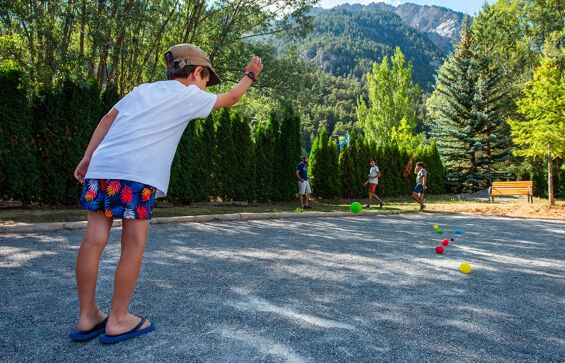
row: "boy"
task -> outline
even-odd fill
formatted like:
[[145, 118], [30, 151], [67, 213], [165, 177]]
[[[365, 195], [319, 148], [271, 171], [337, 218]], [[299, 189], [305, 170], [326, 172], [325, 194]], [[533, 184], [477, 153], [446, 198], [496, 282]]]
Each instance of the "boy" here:
[[424, 191], [426, 190], [427, 176], [427, 172], [424, 168], [424, 162], [417, 162], [415, 169], [415, 174], [417, 175], [416, 180], [416, 186], [413, 191], [412, 195], [412, 199], [416, 200], [420, 205], [420, 210], [426, 209], [426, 205], [424, 203]]
[[369, 192], [368, 190], [369, 199], [368, 203], [365, 208], [370, 208], [371, 206], [373, 196], [379, 203], [381, 208], [382, 208], [384, 204], [382, 200], [375, 194], [376, 189], [378, 185], [378, 178], [381, 174], [377, 165], [376, 167], [376, 162], [373, 158], [370, 162], [370, 171], [368, 176], [368, 180], [364, 184], [366, 187], [369, 183]]
[[311, 191], [308, 174], [308, 158], [309, 157], [305, 156], [302, 158], [302, 162], [298, 163], [296, 167], [296, 175], [298, 179], [298, 184], [300, 203], [302, 209], [309, 209], [311, 208], [309, 204]]
[[[221, 82], [212, 67], [208, 57], [199, 47], [189, 44], [179, 44], [170, 48], [165, 54], [168, 80], [138, 86], [115, 105], [102, 119], [94, 132], [83, 158], [78, 165], [74, 173], [75, 178], [84, 185], [80, 203], [88, 212], [88, 225], [77, 257], [76, 276], [80, 307], [80, 313], [76, 331], [70, 334], [71, 339], [78, 341], [88, 340], [102, 334], [99, 339], [104, 343], [113, 343], [138, 336], [154, 330], [154, 324], [146, 319], [130, 314], [128, 308], [139, 274], [155, 197], [165, 196], [168, 188], [171, 164], [179, 141], [188, 123], [193, 119], [207, 117], [212, 110], [231, 106], [237, 103], [256, 79], [263, 67], [260, 58], [254, 56], [249, 63], [241, 80], [229, 92], [217, 95], [206, 92], [205, 88]], [[122, 218], [121, 256], [115, 273], [114, 290], [111, 309], [108, 316], [98, 309], [95, 294], [99, 260], [108, 239], [114, 218]]]

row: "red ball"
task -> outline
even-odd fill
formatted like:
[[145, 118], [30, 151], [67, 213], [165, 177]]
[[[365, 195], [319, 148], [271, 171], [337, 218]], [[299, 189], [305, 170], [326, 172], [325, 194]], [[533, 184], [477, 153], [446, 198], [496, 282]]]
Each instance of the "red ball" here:
[[436, 249], [436, 253], [441, 254], [445, 253], [444, 252], [444, 248], [441, 246], [437, 246]]
[[449, 241], [447, 239], [443, 239], [441, 243], [442, 243], [443, 246], [447, 246], [449, 245]]

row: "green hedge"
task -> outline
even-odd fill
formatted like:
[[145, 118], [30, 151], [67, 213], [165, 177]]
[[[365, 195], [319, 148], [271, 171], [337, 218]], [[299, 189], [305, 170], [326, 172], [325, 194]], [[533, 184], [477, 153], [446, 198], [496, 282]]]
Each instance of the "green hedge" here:
[[[0, 69], [0, 100], [3, 108], [0, 116], [0, 198], [5, 199], [13, 198], [50, 204], [76, 204], [81, 186], [73, 179], [73, 173], [100, 119], [119, 99], [116, 88], [110, 84], [101, 95], [96, 82], [79, 82], [67, 80], [58, 88], [45, 88], [28, 98], [24, 80], [19, 69]], [[295, 199], [297, 191], [295, 168], [301, 156], [300, 133], [300, 119], [291, 104], [285, 104], [265, 122], [260, 123], [252, 133], [249, 121], [243, 116], [227, 109], [212, 113], [208, 118], [190, 122], [181, 139], [172, 166], [168, 198], [174, 202], [189, 203], [219, 198], [223, 200], [274, 201]], [[315, 176], [312, 182], [314, 194], [324, 197], [348, 196], [357, 197], [367, 194], [363, 184], [367, 179], [370, 158], [375, 158], [382, 173], [378, 192], [385, 197], [409, 194], [414, 183], [413, 166], [408, 174], [403, 175], [403, 169], [410, 160], [424, 161], [429, 174], [429, 190], [433, 193], [443, 193], [443, 168], [435, 145], [422, 146], [410, 154], [393, 145], [379, 146], [366, 142], [362, 135], [353, 133], [350, 138], [350, 146], [338, 154], [336, 141], [323, 129], [316, 139], [310, 155], [310, 174]]]
[[27, 90], [23, 78], [23, 73], [18, 70], [4, 66], [0, 71], [0, 104], [2, 108], [0, 114], [0, 199], [17, 199], [26, 201], [33, 200], [37, 195], [40, 189], [38, 182], [38, 170], [36, 146], [34, 144], [34, 132], [32, 127], [33, 119]]

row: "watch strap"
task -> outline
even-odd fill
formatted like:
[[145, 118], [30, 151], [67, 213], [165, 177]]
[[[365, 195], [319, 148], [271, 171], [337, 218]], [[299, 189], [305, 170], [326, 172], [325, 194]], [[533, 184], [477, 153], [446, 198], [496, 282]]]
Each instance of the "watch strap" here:
[[251, 76], [249, 71], [246, 71], [244, 74], [244, 76], [246, 76], [250, 78], [250, 80], [251, 78], [253, 82], [257, 81], [258, 77], [256, 74], [254, 78], [252, 77]]

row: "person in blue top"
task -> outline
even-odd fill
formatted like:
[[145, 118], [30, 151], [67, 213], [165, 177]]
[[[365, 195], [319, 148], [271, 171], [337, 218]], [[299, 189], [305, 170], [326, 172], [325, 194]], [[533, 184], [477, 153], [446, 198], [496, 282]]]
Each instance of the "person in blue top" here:
[[298, 179], [298, 183], [300, 202], [301, 208], [306, 209], [311, 208], [309, 204], [311, 189], [308, 179], [309, 179], [308, 174], [308, 158], [309, 157], [305, 156], [302, 158], [302, 162], [298, 163], [296, 167], [296, 175]]

